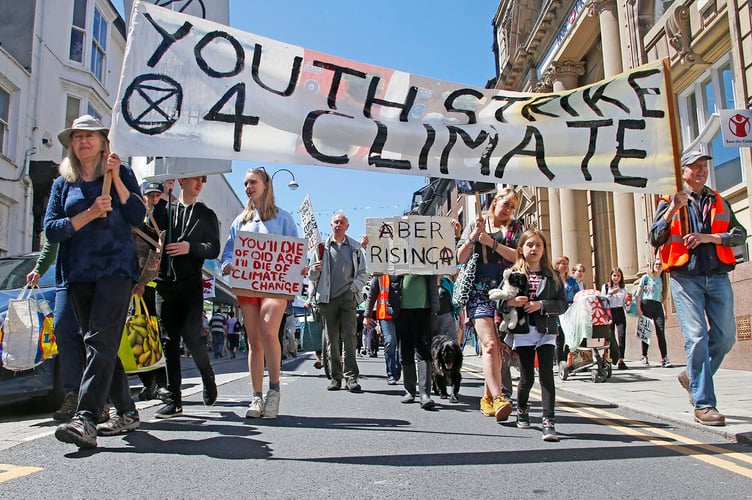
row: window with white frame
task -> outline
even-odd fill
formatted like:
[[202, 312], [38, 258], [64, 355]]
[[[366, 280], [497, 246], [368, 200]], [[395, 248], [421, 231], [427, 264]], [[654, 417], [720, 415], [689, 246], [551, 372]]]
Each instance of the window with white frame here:
[[712, 156], [713, 160], [708, 182], [710, 186], [722, 192], [744, 183], [739, 148], [724, 148], [718, 113], [720, 109], [735, 109], [733, 73], [728, 58], [724, 58], [708, 70], [680, 95], [679, 104], [683, 149], [700, 149]]
[[9, 131], [10, 94], [10, 93], [1, 87], [0, 88], [0, 153], [7, 155], [8, 151]]
[[71, 30], [69, 52], [69, 59], [83, 64], [84, 42], [85, 40], [86, 26], [87, 0], [74, 0], [73, 16]]
[[96, 6], [94, 10], [93, 24], [92, 45], [91, 60], [90, 69], [93, 74], [100, 82], [104, 82], [105, 73], [106, 51], [107, 34], [108, 26], [107, 21]]
[[87, 107], [87, 114], [88, 114], [101, 121], [102, 119], [102, 114], [90, 104]]
[[[65, 120], [62, 129], [69, 127], [73, 122], [80, 114], [81, 104], [81, 99], [72, 95], [68, 95], [66, 99]], [[67, 155], [67, 150], [63, 147], [63, 156]]]

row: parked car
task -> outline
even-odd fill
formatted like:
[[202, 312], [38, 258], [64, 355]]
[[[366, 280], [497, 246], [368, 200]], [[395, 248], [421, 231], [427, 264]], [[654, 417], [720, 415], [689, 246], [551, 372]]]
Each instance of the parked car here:
[[[57, 357], [45, 361], [34, 369], [19, 371], [11, 371], [4, 368], [0, 358], [0, 405], [30, 402], [41, 411], [54, 411], [61, 405], [64, 395], [60, 366]], [[9, 300], [17, 298], [26, 281], [26, 276], [35, 266], [39, 253], [32, 253], [11, 257], [0, 258], [0, 323], [4, 320]], [[55, 271], [53, 265], [40, 279], [39, 286], [42, 294], [54, 311], [55, 293]]]

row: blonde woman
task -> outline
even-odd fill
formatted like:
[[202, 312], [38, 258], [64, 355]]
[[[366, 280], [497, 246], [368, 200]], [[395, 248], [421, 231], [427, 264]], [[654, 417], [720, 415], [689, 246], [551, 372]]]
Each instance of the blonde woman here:
[[[246, 418], [274, 418], [278, 415], [280, 398], [281, 348], [278, 336], [280, 325], [288, 303], [286, 299], [276, 298], [238, 297], [238, 305], [242, 313], [249, 344], [248, 364], [253, 394], [246, 414]], [[222, 254], [222, 273], [228, 275], [234, 268], [232, 262], [235, 238], [238, 231], [244, 231], [297, 237], [298, 232], [291, 214], [275, 205], [273, 187], [269, 174], [263, 168], [250, 168], [244, 178], [245, 191], [248, 199], [245, 209], [235, 220], [231, 226], [229, 235]], [[264, 399], [262, 393], [265, 363], [269, 373], [269, 388]]]
[[484, 395], [480, 402], [481, 412], [487, 416], [493, 416], [499, 421], [507, 420], [512, 410], [511, 402], [502, 394], [502, 364], [500, 340], [496, 330], [495, 319], [495, 306], [488, 296], [488, 290], [500, 286], [502, 272], [516, 260], [516, 249], [518, 240], [524, 229], [523, 224], [513, 216], [519, 203], [518, 195], [510, 188], [503, 188], [495, 196], [488, 210], [466, 226], [458, 244], [457, 256], [460, 263], [466, 262], [474, 252], [479, 254], [474, 286], [466, 305], [467, 318], [472, 323], [482, 345], [482, 361], [485, 383]]
[[[60, 165], [60, 176], [54, 181], [44, 221], [45, 234], [50, 242], [59, 244], [55, 273], [60, 277], [60, 286], [66, 286], [83, 334], [86, 357], [79, 391], [77, 408], [70, 422], [59, 425], [55, 432], [56, 439], [85, 448], [97, 447], [97, 435], [114, 435], [137, 429], [140, 424], [139, 414], [131, 397], [127, 376], [117, 355], [133, 285], [139, 278], [138, 262], [132, 228], [144, 220], [145, 210], [138, 184], [132, 170], [121, 162], [118, 155], [109, 151], [108, 131], [98, 119], [88, 115], [75, 119], [71, 127], [60, 132], [58, 137], [62, 145], [68, 149], [68, 156]], [[108, 396], [117, 411], [109, 421], [96, 425], [96, 418], [103, 410]], [[103, 190], [105, 174], [111, 178], [112, 194]]]

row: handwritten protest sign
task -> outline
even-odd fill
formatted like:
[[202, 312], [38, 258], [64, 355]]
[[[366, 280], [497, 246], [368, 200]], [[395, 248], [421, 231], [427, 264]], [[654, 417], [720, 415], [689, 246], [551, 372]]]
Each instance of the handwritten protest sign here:
[[576, 89], [544, 94], [522, 93], [474, 87], [432, 79], [323, 54], [138, 1], [133, 11], [110, 137], [114, 148], [123, 156], [157, 156], [209, 158], [323, 166], [476, 181], [576, 189], [657, 193], [675, 192], [674, 159], [667, 70], [661, 62], [641, 66], [607, 80]]
[[300, 214], [304, 236], [308, 242], [308, 251], [310, 251], [317, 247], [322, 241], [321, 235], [315, 218], [315, 214], [312, 208], [310, 198], [307, 194], [300, 208]]
[[366, 266], [369, 273], [398, 275], [409, 274], [455, 274], [456, 264], [454, 230], [450, 218], [431, 216], [404, 216], [388, 218], [366, 218], [366, 229], [369, 242], [366, 252]]
[[653, 327], [653, 323], [650, 319], [645, 316], [639, 316], [636, 327], [636, 336], [643, 342], [649, 344], [651, 339]]
[[233, 261], [234, 270], [230, 274], [230, 284], [236, 295], [256, 297], [280, 297], [289, 298], [296, 295], [301, 295], [303, 290], [303, 277], [302, 272], [307, 263], [305, 248], [307, 242], [303, 239], [286, 236], [239, 231], [234, 244]]

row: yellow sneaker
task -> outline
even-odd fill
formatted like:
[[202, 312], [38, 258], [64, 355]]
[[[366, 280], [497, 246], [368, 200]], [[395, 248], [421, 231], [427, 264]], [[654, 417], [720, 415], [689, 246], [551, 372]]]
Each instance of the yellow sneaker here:
[[493, 402], [493, 415], [495, 415], [497, 421], [506, 421], [510, 415], [512, 411], [512, 404], [506, 399], [502, 396], [498, 396]]
[[495, 411], [494, 407], [493, 402], [490, 396], [486, 395], [480, 399], [480, 410], [483, 415], [488, 416], [495, 416]]

